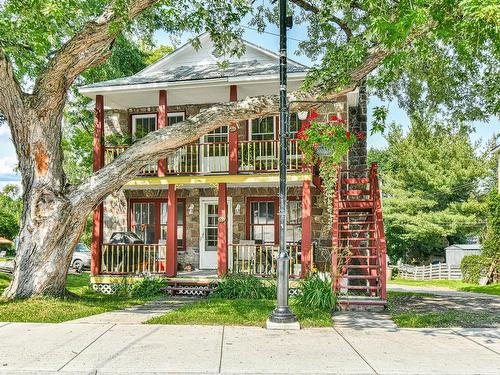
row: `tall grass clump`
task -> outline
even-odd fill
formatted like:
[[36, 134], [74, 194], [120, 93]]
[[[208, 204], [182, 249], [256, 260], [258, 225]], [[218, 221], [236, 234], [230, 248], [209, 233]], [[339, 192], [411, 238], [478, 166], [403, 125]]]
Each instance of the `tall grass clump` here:
[[328, 277], [321, 277], [316, 273], [308, 275], [304, 280], [301, 281], [299, 286], [300, 292], [296, 297], [296, 300], [299, 305], [310, 308], [325, 310], [333, 310], [336, 304], [336, 297], [332, 288], [332, 280]]
[[211, 297], [229, 299], [272, 299], [276, 298], [276, 285], [274, 281], [263, 281], [263, 280], [251, 275], [246, 275], [236, 274], [234, 275], [227, 275], [219, 282], [215, 291], [211, 295]]

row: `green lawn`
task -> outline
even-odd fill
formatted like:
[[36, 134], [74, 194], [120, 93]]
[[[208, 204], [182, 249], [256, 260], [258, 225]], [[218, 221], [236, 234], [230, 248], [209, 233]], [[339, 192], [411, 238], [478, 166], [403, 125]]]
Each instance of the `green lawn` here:
[[398, 278], [397, 279], [391, 280], [389, 284], [399, 285], [422, 286], [429, 286], [446, 287], [455, 290], [470, 292], [481, 293], [495, 295], [500, 295], [500, 283], [483, 286], [472, 284], [465, 283], [460, 280], [410, 280]]
[[457, 310], [447, 310], [449, 311], [433, 312], [422, 312], [410, 311], [393, 315], [392, 318], [398, 327], [407, 328], [425, 328], [464, 327], [472, 327], [476, 328], [483, 327], [490, 327], [500, 324], [500, 320], [498, 315], [488, 313], [468, 312]]
[[[145, 323], [152, 324], [186, 324], [209, 325], [235, 325], [258, 326], [265, 326], [265, 323], [270, 313], [275, 307], [276, 302], [272, 300], [238, 299], [230, 300], [224, 299], [211, 298], [184, 306], [179, 309], [161, 316], [153, 318]], [[305, 308], [298, 306], [292, 298], [290, 302], [293, 311], [296, 315], [302, 327], [328, 327], [332, 325], [330, 312], [322, 310], [317, 310]]]
[[[100, 294], [93, 291], [90, 287], [90, 280], [88, 274], [68, 275], [67, 286], [68, 290], [76, 294], [78, 298], [36, 298], [21, 300], [7, 301], [0, 298], [0, 322], [47, 322], [54, 323], [66, 321], [127, 307], [132, 305], [146, 302], [145, 299], [121, 297]], [[0, 295], [7, 286], [10, 280], [8, 275], [0, 273]]]

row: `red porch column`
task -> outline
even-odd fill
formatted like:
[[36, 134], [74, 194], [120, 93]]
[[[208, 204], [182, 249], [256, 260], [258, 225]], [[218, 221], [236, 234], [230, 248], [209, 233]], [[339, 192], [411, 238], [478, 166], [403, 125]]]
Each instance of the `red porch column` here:
[[177, 268], [177, 196], [176, 191], [175, 184], [168, 184], [168, 204], [167, 231], [167, 243], [166, 266], [166, 275], [172, 277], [176, 276]]
[[[158, 120], [157, 118], [158, 124], [158, 129], [163, 128], [167, 126], [167, 94], [166, 90], [160, 90], [159, 93]], [[158, 161], [158, 176], [160, 177], [165, 176], [166, 172], [166, 162], [165, 158]]]
[[[93, 151], [93, 172], [97, 171], [104, 166], [104, 150], [103, 146], [104, 128], [104, 100], [102, 95], [97, 95], [95, 101], [94, 126]], [[92, 233], [91, 256], [91, 275], [97, 275], [100, 273], [101, 265], [101, 247], [103, 240], [103, 203], [101, 203], [93, 210], [93, 224]]]
[[302, 229], [301, 252], [301, 277], [305, 277], [310, 269], [311, 267], [311, 243], [312, 239], [311, 230], [311, 212], [312, 208], [311, 185], [311, 181], [303, 181], [302, 200]]
[[227, 224], [228, 216], [227, 193], [227, 187], [226, 183], [219, 183], [218, 188], [218, 231], [217, 254], [217, 264], [218, 276], [222, 276], [223, 274], [227, 273], [227, 260], [228, 234], [228, 222]]
[[[228, 138], [229, 146], [229, 174], [238, 174], [238, 131], [237, 122], [231, 122], [229, 129], [229, 134]], [[230, 85], [230, 101], [237, 101], [237, 85]]]

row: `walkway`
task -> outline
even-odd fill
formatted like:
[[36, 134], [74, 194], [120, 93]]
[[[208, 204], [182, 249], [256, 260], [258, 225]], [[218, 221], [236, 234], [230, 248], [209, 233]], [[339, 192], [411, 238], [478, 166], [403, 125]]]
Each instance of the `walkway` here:
[[71, 321], [65, 322], [65, 324], [72, 323], [104, 323], [127, 324], [138, 324], [146, 321], [154, 317], [162, 315], [168, 312], [179, 308], [187, 304], [200, 300], [200, 298], [178, 297], [168, 297], [168, 298], [155, 301], [141, 305], [134, 306], [120, 310], [103, 313], [82, 318]]
[[500, 332], [496, 329], [443, 329], [325, 328], [283, 332], [253, 327], [205, 326], [178, 326], [134, 324], [75, 324], [0, 323], [0, 342], [5, 343], [0, 351], [0, 374], [165, 374], [178, 373], [241, 374], [245, 373], [260, 374], [282, 373], [305, 374], [417, 374], [500, 374]]

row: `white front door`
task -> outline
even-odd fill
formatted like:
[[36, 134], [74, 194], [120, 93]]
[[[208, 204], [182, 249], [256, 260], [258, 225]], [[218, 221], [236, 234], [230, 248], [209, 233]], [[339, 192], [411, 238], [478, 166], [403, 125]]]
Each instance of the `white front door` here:
[[[217, 253], [218, 231], [218, 198], [204, 198], [200, 198], [200, 269], [217, 269]], [[232, 202], [231, 198], [228, 198], [228, 210], [227, 214], [228, 226], [228, 244], [232, 243]]]

